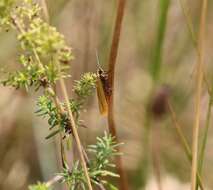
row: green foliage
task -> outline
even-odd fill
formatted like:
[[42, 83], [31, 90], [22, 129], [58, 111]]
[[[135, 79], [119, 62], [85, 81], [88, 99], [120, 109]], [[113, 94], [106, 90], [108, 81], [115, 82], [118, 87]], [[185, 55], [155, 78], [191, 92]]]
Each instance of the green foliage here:
[[38, 184], [29, 186], [29, 190], [52, 190], [45, 185], [47, 184], [42, 183], [39, 182]]
[[[64, 132], [65, 136], [66, 135], [71, 133], [70, 128], [70, 123], [68, 114], [65, 103], [61, 102], [60, 101], [59, 106], [64, 110], [62, 114], [60, 109], [59, 110], [52, 99], [51, 95], [49, 93], [45, 93], [45, 95], [39, 97], [37, 103], [38, 108], [36, 112], [37, 115], [48, 119], [48, 123], [50, 126], [50, 130], [52, 130], [57, 126], [61, 127], [51, 132], [46, 138], [48, 138], [52, 137], [60, 132]], [[81, 122], [79, 118], [80, 116], [80, 112], [83, 107], [86, 97], [90, 96], [93, 91], [95, 87], [96, 81], [96, 75], [92, 73], [85, 73], [78, 82], [77, 80], [74, 88], [74, 92], [76, 93], [78, 97], [75, 101], [75, 99], [70, 99], [70, 108], [75, 118], [76, 123], [79, 127], [81, 124]]]
[[93, 172], [91, 169], [91, 175], [94, 176], [99, 174], [104, 176], [105, 175], [111, 175], [115, 177], [113, 173], [108, 173], [108, 171], [104, 170], [108, 167], [113, 167], [115, 166], [111, 164], [109, 159], [110, 159], [111, 156], [115, 156], [121, 154], [116, 151], [116, 147], [120, 144], [116, 144], [115, 139], [110, 135], [108, 135], [105, 133], [104, 137], [101, 138], [97, 137], [97, 141], [96, 145], [91, 145], [88, 147], [88, 151], [94, 154], [95, 154], [95, 159], [90, 162], [90, 165], [93, 170]]
[[[27, 1], [13, 2], [13, 4], [6, 1], [2, 6], [10, 6], [10, 10], [7, 15], [11, 18], [9, 20], [9, 25], [17, 30], [17, 37], [20, 43], [22, 53], [19, 58], [19, 62], [22, 67], [19, 71], [9, 73], [7, 78], [1, 81], [3, 85], [15, 87], [16, 89], [20, 88], [24, 88], [28, 91], [31, 86], [36, 90], [39, 90], [41, 86], [46, 91], [53, 88], [54, 84], [61, 78], [69, 77], [66, 70], [70, 67], [67, 64], [73, 57], [71, 50], [66, 44], [63, 35], [57, 32], [56, 28], [50, 26], [42, 20], [40, 14], [41, 10], [38, 4]], [[45, 95], [40, 97], [37, 104], [38, 106], [37, 114], [47, 118], [51, 129], [59, 125], [60, 128], [52, 132], [48, 137], [54, 136], [56, 134], [61, 131], [68, 132], [70, 133], [70, 122], [68, 118], [68, 114], [64, 103], [59, 104], [65, 110], [62, 114], [53, 101], [53, 97], [48, 92]], [[79, 117], [80, 111], [86, 98], [91, 94], [96, 84], [96, 75], [92, 73], [86, 73], [75, 83], [74, 90], [77, 96], [77, 100], [71, 99], [70, 102], [70, 107], [76, 119], [76, 123], [80, 125]], [[6, 13], [1, 16], [6, 16]], [[18, 4], [20, 6], [14, 6]]]
[[[112, 190], [117, 190], [117, 188], [113, 185], [105, 180], [103, 179], [106, 177], [119, 177], [118, 175], [112, 172], [111, 171], [111, 167], [116, 167], [112, 163], [112, 158], [115, 156], [119, 155], [119, 154], [116, 149], [116, 147], [120, 145], [116, 143], [114, 138], [106, 133], [105, 134], [102, 138], [98, 137], [95, 145], [89, 145], [88, 150], [91, 154], [91, 159], [87, 162], [89, 174], [94, 185], [101, 186], [99, 185], [105, 186]], [[85, 190], [87, 189], [87, 185], [86, 178], [84, 174], [82, 166], [79, 163], [79, 161], [76, 161], [72, 167], [72, 169], [70, 169], [68, 165], [66, 165], [62, 172], [58, 174], [63, 177], [61, 181], [61, 183], [66, 183], [69, 187], [72, 190]], [[30, 185], [29, 190], [50, 190], [45, 186], [47, 185], [39, 183], [36, 185], [31, 186]]]
[[0, 3], [0, 25], [8, 27], [7, 26], [9, 25], [10, 21], [10, 12], [12, 7], [14, 3], [14, 0], [1, 0]]
[[38, 110], [36, 112], [38, 116], [42, 116], [44, 118], [48, 118], [48, 124], [50, 125], [50, 129], [52, 129], [56, 126], [60, 124], [61, 129], [65, 128], [64, 127], [64, 125], [61, 125], [65, 122], [62, 122], [59, 111], [58, 110], [51, 99], [47, 98], [49, 97], [44, 95], [38, 98], [37, 107], [38, 105]]
[[[116, 189], [113, 185], [103, 179], [103, 177], [119, 177], [117, 174], [111, 171], [112, 167], [116, 167], [112, 163], [112, 157], [120, 154], [116, 151], [116, 147], [120, 145], [116, 143], [114, 138], [110, 135], [105, 134], [102, 138], [97, 137], [97, 142], [95, 145], [91, 145], [88, 147], [88, 151], [92, 153], [91, 156], [92, 158], [87, 162], [88, 166], [89, 174], [91, 178], [93, 183], [97, 185], [104, 185], [110, 187], [110, 189]], [[70, 189], [83, 189], [81, 190], [87, 189], [87, 185], [85, 176], [84, 175], [83, 169], [77, 160], [74, 165], [71, 170], [70, 170], [68, 166], [66, 167], [60, 175], [63, 176], [63, 182], [65, 182], [69, 185]]]
[[12, 86], [18, 89], [19, 88], [25, 88], [27, 91], [33, 84], [36, 90], [40, 88], [41, 86], [45, 87], [48, 86], [48, 81], [47, 76], [44, 69], [40, 68], [37, 64], [34, 64], [34, 63], [31, 56], [29, 57], [22, 55], [21, 55], [19, 59], [19, 61], [23, 67], [20, 71], [17, 71], [10, 73], [9, 74], [7, 78], [7, 79], [2, 80], [3, 85], [8, 86]]
[[92, 73], [85, 73], [81, 78], [81, 80], [77, 81], [76, 82], [74, 86], [74, 91], [81, 99], [85, 99], [86, 97], [90, 96], [93, 90], [96, 86], [96, 81], [97, 77], [96, 74]]
[[[65, 43], [64, 36], [57, 32], [56, 28], [50, 26], [42, 20], [40, 15], [41, 9], [38, 4], [34, 3], [31, 1], [14, 1], [13, 4], [6, 1], [2, 7], [11, 5], [7, 15], [11, 18], [9, 20], [9, 25], [17, 30], [17, 39], [19, 40], [22, 53], [19, 58], [19, 62], [22, 67], [20, 70], [9, 73], [7, 78], [1, 81], [3, 85], [15, 87], [16, 89], [20, 88], [24, 88], [28, 91], [31, 86], [36, 90], [39, 90], [41, 86], [45, 91], [52, 88], [58, 79], [69, 77], [67, 73], [69, 67], [67, 64], [73, 57], [71, 50]], [[68, 132], [70, 133], [70, 124], [65, 104], [61, 103], [62, 108], [66, 111], [61, 114], [57, 107], [53, 101], [53, 97], [48, 92], [45, 95], [40, 97], [37, 104], [38, 106], [36, 113], [40, 116], [46, 117], [50, 126], [50, 130], [59, 125], [59, 129], [53, 131], [48, 137], [51, 137], [61, 131]], [[80, 110], [87, 96], [91, 95], [96, 83], [96, 75], [92, 73], [87, 73], [82, 76], [81, 80], [77, 81], [74, 90], [78, 97], [77, 100], [71, 99], [70, 102], [70, 107], [75, 117], [77, 124], [80, 124], [79, 119]], [[6, 13], [1, 16], [6, 16]], [[14, 6], [18, 4], [20, 6]]]
[[[10, 7], [10, 11], [1, 15], [1, 19], [7, 19], [7, 26], [9, 26], [17, 31], [17, 38], [19, 41], [22, 54], [20, 57], [19, 62], [23, 68], [20, 71], [14, 72], [8, 74], [8, 78], [2, 81], [3, 84], [9, 86], [13, 86], [17, 88], [23, 88], [27, 89], [33, 85], [37, 91], [40, 87], [44, 87], [54, 85], [59, 78], [66, 78], [70, 76], [65, 72], [69, 69], [68, 62], [73, 59], [71, 48], [66, 45], [63, 35], [57, 32], [56, 28], [50, 26], [41, 19], [40, 8], [38, 4], [33, 3], [30, 1], [21, 1], [16, 7], [17, 3], [13, 3]], [[0, 23], [0, 27], [4, 27], [4, 23]], [[9, 4], [12, 4], [8, 2], [5, 6]]]
[[[40, 96], [37, 103], [38, 109], [36, 112], [38, 116], [42, 116], [44, 118], [48, 118], [48, 123], [50, 126], [51, 133], [45, 138], [48, 139], [54, 136], [60, 132], [64, 132], [65, 135], [71, 133], [70, 128], [71, 128], [70, 125], [71, 125], [69, 119], [68, 114], [67, 112], [61, 113], [60, 111], [49, 97], [45, 95], [41, 96]], [[52, 130], [57, 126], [59, 126], [60, 127], [55, 130]], [[64, 105], [62, 104], [61, 104], [62, 106]]]
[[26, 51], [27, 49], [28, 53], [34, 54], [33, 53], [34, 50], [39, 55], [41, 59], [45, 61], [49, 61], [52, 59], [53, 62], [58, 62], [67, 63], [74, 57], [72, 57], [70, 48], [66, 45], [64, 40], [64, 36], [56, 31], [56, 28], [50, 26], [42, 20], [39, 18], [35, 18], [30, 24], [28, 30], [18, 36], [18, 38], [20, 41], [22, 49]]
[[[54, 89], [56, 82], [60, 79], [70, 77], [67, 73], [69, 68], [68, 64], [73, 58], [71, 48], [66, 45], [63, 35], [57, 32], [56, 28], [52, 27], [41, 19], [41, 9], [38, 4], [34, 3], [30, 0], [4, 0], [0, 2], [0, 15], [0, 27], [8, 29], [9, 27], [16, 30], [17, 34], [17, 38], [20, 46], [20, 52], [19, 61], [21, 68], [20, 70], [9, 73], [7, 77], [1, 81], [3, 85], [17, 88], [23, 88], [27, 90], [31, 88], [38, 90], [43, 89], [43, 95], [38, 98], [36, 115], [47, 119], [50, 127], [50, 134], [45, 138], [50, 138], [59, 133], [65, 137], [73, 132], [66, 104], [60, 101], [56, 94]], [[112, 156], [118, 155], [116, 148], [119, 145], [115, 143], [115, 139], [109, 135], [105, 134], [104, 138], [97, 138], [97, 144], [89, 146], [88, 150], [91, 154], [91, 158], [87, 162], [89, 174], [94, 185], [105, 185], [112, 189], [117, 189], [102, 178], [107, 176], [112, 177], [117, 177], [119, 176], [111, 171], [114, 166], [111, 161]], [[97, 74], [89, 73], [85, 73], [80, 80], [76, 81], [75, 82], [73, 89], [76, 98], [70, 99], [70, 108], [73, 114], [77, 126], [81, 126], [80, 113], [87, 97], [91, 95], [96, 86]], [[69, 184], [70, 189], [87, 189], [87, 184], [84, 171], [78, 160], [77, 160], [71, 170], [67, 165], [60, 175], [64, 177], [62, 182]], [[29, 187], [29, 190], [50, 190], [43, 182]], [[64, 151], [63, 142], [63, 138], [61, 138], [62, 149], [60, 150]], [[61, 152], [62, 159], [64, 159], [64, 153]]]

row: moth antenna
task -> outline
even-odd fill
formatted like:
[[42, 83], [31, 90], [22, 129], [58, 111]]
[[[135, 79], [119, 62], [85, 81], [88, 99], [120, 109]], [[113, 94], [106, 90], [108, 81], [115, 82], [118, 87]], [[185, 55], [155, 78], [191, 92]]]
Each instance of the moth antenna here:
[[98, 55], [98, 51], [96, 49], [96, 55], [97, 65], [100, 70], [103, 70], [100, 64], [99, 56]]

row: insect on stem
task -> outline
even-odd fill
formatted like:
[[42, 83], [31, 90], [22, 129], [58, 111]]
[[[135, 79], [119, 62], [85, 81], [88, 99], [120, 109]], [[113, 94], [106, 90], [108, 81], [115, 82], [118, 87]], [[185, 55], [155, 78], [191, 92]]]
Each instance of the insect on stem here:
[[97, 73], [97, 80], [96, 84], [97, 94], [98, 100], [99, 110], [101, 114], [101, 115], [106, 116], [108, 115], [108, 98], [110, 91], [108, 79], [108, 73], [102, 69], [100, 64], [97, 51], [96, 50], [96, 55], [98, 68]]

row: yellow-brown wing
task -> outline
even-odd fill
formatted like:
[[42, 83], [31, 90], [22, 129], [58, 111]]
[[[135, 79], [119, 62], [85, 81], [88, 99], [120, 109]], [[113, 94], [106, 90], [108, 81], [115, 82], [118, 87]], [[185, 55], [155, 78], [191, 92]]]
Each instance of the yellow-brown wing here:
[[108, 113], [108, 105], [104, 91], [102, 83], [100, 79], [98, 77], [96, 86], [97, 92], [98, 102], [99, 106], [99, 110], [101, 114], [102, 115], [106, 116]]

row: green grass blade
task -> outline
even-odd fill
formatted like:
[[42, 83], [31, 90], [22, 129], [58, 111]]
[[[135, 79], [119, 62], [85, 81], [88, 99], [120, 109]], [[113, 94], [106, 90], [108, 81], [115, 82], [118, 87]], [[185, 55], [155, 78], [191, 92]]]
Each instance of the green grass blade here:
[[159, 20], [157, 30], [157, 35], [155, 44], [153, 50], [152, 55], [152, 59], [150, 67], [150, 71], [154, 81], [157, 81], [159, 79], [162, 62], [162, 49], [164, 41], [166, 29], [167, 23], [167, 17], [169, 8], [170, 0], [160, 0], [160, 7]]
[[[206, 146], [208, 137], [208, 133], [209, 129], [211, 116], [212, 104], [212, 99], [210, 95], [210, 97], [208, 107], [208, 109], [206, 119], [205, 127], [203, 136], [201, 142], [201, 146], [199, 158], [198, 169], [199, 172], [202, 176], [203, 165], [205, 154]], [[198, 188], [198, 183], [197, 185], [197, 190]]]

